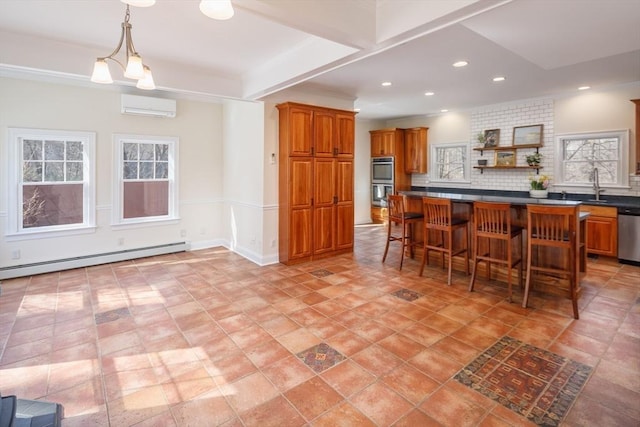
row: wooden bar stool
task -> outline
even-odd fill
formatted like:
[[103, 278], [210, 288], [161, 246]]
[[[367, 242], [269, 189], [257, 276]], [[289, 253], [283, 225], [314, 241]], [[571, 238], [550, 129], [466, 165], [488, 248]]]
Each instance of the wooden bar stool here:
[[[466, 274], [469, 275], [469, 232], [468, 227], [469, 221], [464, 218], [457, 218], [453, 216], [452, 200], [448, 199], [423, 197], [424, 227], [423, 256], [419, 274], [422, 277], [425, 263], [429, 264], [429, 251], [436, 251], [442, 253], [442, 266], [444, 269], [445, 254], [448, 258], [448, 280], [447, 284], [451, 286], [452, 272], [452, 260], [454, 256], [464, 254], [466, 270]], [[464, 233], [459, 240], [461, 248], [454, 248], [455, 239], [453, 234], [458, 230], [463, 230]], [[438, 238], [435, 242], [431, 243], [431, 231], [435, 231]]]
[[[419, 243], [413, 242], [413, 225], [422, 222], [424, 217], [422, 213], [418, 212], [405, 212], [405, 203], [404, 196], [400, 195], [387, 195], [389, 221], [388, 222], [388, 231], [387, 240], [382, 262], [385, 262], [389, 247], [389, 243], [393, 241], [400, 241], [402, 245], [401, 250], [401, 254], [399, 270], [403, 269], [402, 268], [405, 250], [409, 247], [410, 257], [414, 258], [414, 247]], [[392, 234], [393, 224], [400, 224], [401, 234], [397, 235]]]
[[[557, 276], [565, 276], [568, 280], [569, 297], [572, 301], [574, 318], [579, 319], [577, 300], [578, 296], [578, 264], [577, 260], [578, 246], [578, 224], [579, 206], [561, 206], [527, 205], [527, 242], [528, 252], [526, 282], [522, 307], [527, 307], [532, 272], [536, 271]], [[552, 253], [544, 259], [538, 258], [535, 266], [533, 261], [534, 247], [537, 249], [541, 247], [548, 249], [557, 247], [560, 251], [560, 255]]]
[[[510, 303], [512, 299], [512, 269], [518, 264], [520, 286], [522, 286], [523, 278], [523, 227], [511, 224], [511, 205], [507, 203], [495, 203], [474, 201], [473, 229], [474, 247], [475, 251], [472, 275], [468, 291], [473, 291], [476, 276], [479, 262], [484, 261], [487, 267], [487, 277], [491, 278], [491, 263], [499, 263], [507, 266], [508, 298]], [[501, 254], [491, 253], [492, 242], [495, 246], [502, 241], [505, 247]], [[518, 241], [519, 252], [515, 258], [513, 255], [513, 241], [516, 237]], [[486, 252], [481, 244], [481, 239], [485, 239], [486, 245]]]

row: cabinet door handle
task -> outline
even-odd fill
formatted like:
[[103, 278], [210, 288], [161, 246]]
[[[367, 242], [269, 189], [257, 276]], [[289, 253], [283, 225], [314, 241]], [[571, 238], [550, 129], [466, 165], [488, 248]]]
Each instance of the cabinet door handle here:
[[315, 205], [314, 204], [314, 200], [312, 197], [310, 201], [311, 206]]
[[314, 156], [314, 147], [311, 147], [311, 156]]
[[333, 198], [333, 203], [336, 204], [338, 203], [338, 198], [339, 197], [335, 196]]
[[333, 151], [334, 156], [337, 156], [338, 154], [338, 148], [334, 148]]

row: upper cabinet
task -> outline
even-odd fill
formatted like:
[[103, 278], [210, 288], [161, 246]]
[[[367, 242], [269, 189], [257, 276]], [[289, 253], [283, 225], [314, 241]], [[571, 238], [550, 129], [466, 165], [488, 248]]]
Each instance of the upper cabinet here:
[[370, 131], [371, 139], [371, 157], [395, 156], [397, 168], [407, 174], [427, 172], [427, 127], [417, 127], [408, 129], [390, 128]]
[[[312, 131], [313, 115], [313, 109], [302, 106], [291, 105], [288, 109], [288, 113], [284, 117], [286, 133], [285, 138], [288, 142], [290, 156], [311, 156], [313, 147]], [[281, 122], [280, 126], [283, 126], [283, 118], [281, 117]]]
[[315, 150], [313, 154], [317, 157], [333, 157], [334, 153], [334, 147], [336, 130], [335, 121], [335, 114], [329, 111], [321, 110], [316, 110], [313, 114], [313, 128], [314, 136], [313, 141]]
[[370, 131], [371, 137], [371, 157], [390, 156], [396, 156], [403, 155], [404, 149], [404, 130], [396, 128], [390, 128], [378, 130]]
[[354, 114], [338, 112], [335, 114], [336, 120], [336, 125], [337, 129], [335, 153], [337, 157], [354, 158], [355, 137]]
[[281, 115], [281, 125], [286, 129], [282, 138], [287, 142], [289, 156], [304, 156], [354, 158], [354, 113], [326, 108], [293, 103], [284, 103], [277, 107], [285, 113]]
[[427, 134], [428, 128], [424, 127], [419, 127], [417, 128], [405, 129], [405, 173], [427, 173]]

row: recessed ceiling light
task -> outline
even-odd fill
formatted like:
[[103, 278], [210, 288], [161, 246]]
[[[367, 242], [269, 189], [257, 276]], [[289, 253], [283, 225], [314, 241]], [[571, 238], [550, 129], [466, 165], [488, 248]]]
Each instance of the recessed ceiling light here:
[[458, 61], [453, 64], [454, 67], [463, 67], [468, 65], [468, 62], [466, 61]]
[[388, 87], [386, 86], [391, 86], [392, 84], [393, 83], [386, 81], [388, 82], [384, 82], [383, 81], [382, 86]]
[[577, 89], [579, 90], [587, 90], [591, 88], [590, 86], [582, 86]]
[[501, 82], [506, 80], [507, 79], [503, 76], [498, 76], [493, 78], [493, 82]]
[[441, 109], [440, 111], [441, 113], [445, 113], [449, 111], [448, 109]]
[[433, 96], [434, 94], [434, 92], [428, 91], [427, 93], [426, 91], [424, 95], [427, 96]]

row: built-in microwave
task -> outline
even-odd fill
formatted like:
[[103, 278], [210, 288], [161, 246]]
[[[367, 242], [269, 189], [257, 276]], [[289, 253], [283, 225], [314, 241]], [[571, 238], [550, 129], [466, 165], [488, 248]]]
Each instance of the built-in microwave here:
[[394, 157], [376, 157], [372, 159], [372, 183], [382, 183], [389, 184], [393, 185], [394, 177]]
[[393, 193], [393, 184], [376, 183], [372, 183], [372, 205], [379, 207], [387, 207], [387, 196]]

